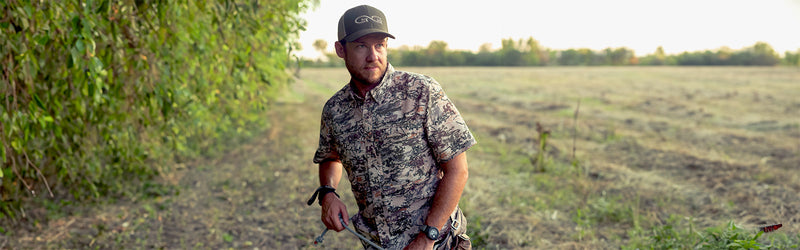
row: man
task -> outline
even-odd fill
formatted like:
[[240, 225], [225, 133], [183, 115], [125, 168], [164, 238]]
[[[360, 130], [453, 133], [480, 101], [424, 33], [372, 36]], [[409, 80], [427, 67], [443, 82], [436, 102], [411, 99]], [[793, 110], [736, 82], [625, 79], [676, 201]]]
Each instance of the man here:
[[[320, 187], [317, 192], [322, 210], [322, 220], [326, 227], [338, 232], [345, 229], [340, 222], [340, 216], [346, 225], [353, 226], [361, 234], [387, 249], [452, 249], [471, 245], [466, 233], [466, 220], [457, 205], [468, 177], [466, 151], [476, 142], [456, 108], [436, 81], [428, 76], [395, 70], [387, 61], [387, 39], [395, 37], [388, 32], [386, 18], [381, 11], [370, 6], [364, 5], [347, 10], [339, 20], [337, 41], [335, 47], [337, 55], [344, 60], [351, 77], [350, 82], [330, 98], [325, 105], [322, 114], [319, 146], [313, 161], [319, 164]], [[335, 190], [342, 176], [342, 168], [345, 169], [358, 205], [358, 213], [350, 220], [346, 207]]]

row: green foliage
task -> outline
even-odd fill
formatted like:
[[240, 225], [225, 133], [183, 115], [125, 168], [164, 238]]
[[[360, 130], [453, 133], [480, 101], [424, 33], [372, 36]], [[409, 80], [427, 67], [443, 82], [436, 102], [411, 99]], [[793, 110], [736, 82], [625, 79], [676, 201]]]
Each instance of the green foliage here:
[[784, 60], [782, 61], [783, 65], [792, 66], [800, 66], [800, 49], [798, 49], [795, 53], [789, 52], [785, 52]]
[[489, 233], [486, 229], [482, 227], [481, 223], [482, 217], [478, 215], [479, 216], [472, 216], [468, 218], [467, 229], [467, 233], [470, 237], [470, 240], [474, 249], [482, 249], [486, 247], [488, 238], [487, 234]]
[[[688, 225], [682, 224], [679, 216], [671, 215], [666, 222], [661, 225], [653, 226], [649, 231], [642, 234], [646, 235], [650, 235], [643, 238], [634, 238], [626, 248], [637, 249], [641, 249], [645, 248], [652, 249], [689, 249], [697, 245], [702, 235], [699, 233], [694, 231], [694, 225], [690, 219]], [[684, 227], [684, 230], [679, 229]]]
[[5, 215], [15, 217], [15, 205], [29, 193], [32, 197], [45, 192], [51, 197], [70, 195], [77, 200], [90, 200], [109, 195], [126, 195], [129, 184], [148, 180], [169, 169], [167, 163], [218, 152], [225, 141], [247, 138], [253, 130], [268, 124], [260, 115], [266, 109], [277, 88], [291, 79], [285, 70], [290, 61], [288, 54], [304, 24], [297, 14], [308, 8], [308, 4], [298, 0], [256, 1], [242, 2], [225, 0], [164, 2], [160, 1], [71, 0], [67, 1], [4, 1], [0, 6], [5, 17], [0, 22], [0, 60], [4, 66], [0, 81], [2, 168], [0, 172], [0, 207]]
[[[684, 223], [680, 223], [676, 216], [671, 216], [665, 224], [653, 227], [650, 233], [650, 237], [647, 242], [635, 243], [626, 247], [627, 248], [672, 249], [796, 249], [798, 245], [798, 239], [791, 239], [784, 234], [778, 233], [774, 233], [766, 234], [759, 230], [749, 230], [741, 228], [730, 221], [723, 227], [710, 227], [700, 232], [693, 231], [694, 225], [690, 223], [687, 228], [680, 230]], [[767, 235], [769, 236], [769, 241], [762, 238]]]
[[546, 170], [545, 164], [546, 154], [547, 140], [550, 135], [550, 131], [543, 128], [541, 124], [538, 121], [536, 124], [536, 130], [538, 134], [539, 142], [538, 149], [535, 158], [535, 164], [538, 172], [545, 172]]
[[712, 227], [705, 230], [705, 234], [702, 235], [701, 242], [696, 248], [701, 249], [769, 249], [769, 247], [761, 244], [756, 241], [764, 232], [759, 231], [755, 235], [738, 227], [731, 221], [730, 221], [727, 226], [723, 229]]

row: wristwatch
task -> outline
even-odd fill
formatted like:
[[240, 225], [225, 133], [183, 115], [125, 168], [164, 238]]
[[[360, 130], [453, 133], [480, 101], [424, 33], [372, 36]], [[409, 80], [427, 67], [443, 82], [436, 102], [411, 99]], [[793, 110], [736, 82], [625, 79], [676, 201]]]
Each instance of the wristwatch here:
[[426, 225], [422, 225], [418, 228], [420, 228], [420, 231], [424, 233], [429, 239], [433, 240], [437, 240], [439, 236], [439, 232], [437, 228]]

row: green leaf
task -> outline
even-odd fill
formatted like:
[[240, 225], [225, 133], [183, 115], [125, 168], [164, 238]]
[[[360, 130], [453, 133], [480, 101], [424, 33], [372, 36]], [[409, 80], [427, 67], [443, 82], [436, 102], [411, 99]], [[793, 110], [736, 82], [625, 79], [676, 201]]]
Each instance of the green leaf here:
[[83, 39], [77, 39], [75, 46], [79, 53], [85, 53], [85, 45], [83, 41]]
[[759, 230], [757, 234], [755, 235], [754, 236], [751, 240], [755, 241], [756, 240], [764, 233], [763, 231]]
[[43, 104], [39, 98], [38, 96], [34, 95], [33, 95], [35, 102], [42, 110], [46, 110]]
[[49, 42], [50, 38], [49, 36], [43, 35], [37, 35], [35, 39], [37, 43], [43, 46], [47, 44]]
[[98, 73], [103, 70], [103, 64], [101, 60], [97, 57], [92, 57], [92, 61], [95, 72]]
[[736, 247], [740, 248], [743, 247], [740, 244], [736, 243], [731, 243], [726, 246], [730, 249], [731, 248], [738, 248]]

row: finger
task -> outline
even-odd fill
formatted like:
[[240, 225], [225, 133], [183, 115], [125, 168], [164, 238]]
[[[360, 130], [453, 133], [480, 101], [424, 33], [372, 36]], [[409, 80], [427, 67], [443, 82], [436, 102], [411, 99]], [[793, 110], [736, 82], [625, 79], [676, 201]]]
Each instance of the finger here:
[[332, 208], [326, 218], [330, 224], [329, 228], [336, 231], [337, 232], [344, 230], [344, 228], [341, 224], [339, 220], [339, 218], [340, 210], [336, 208]]
[[348, 212], [347, 213], [346, 207], [342, 209], [340, 214], [341, 214], [343, 220], [345, 224], [349, 226], [350, 224]]

